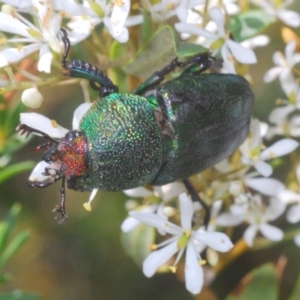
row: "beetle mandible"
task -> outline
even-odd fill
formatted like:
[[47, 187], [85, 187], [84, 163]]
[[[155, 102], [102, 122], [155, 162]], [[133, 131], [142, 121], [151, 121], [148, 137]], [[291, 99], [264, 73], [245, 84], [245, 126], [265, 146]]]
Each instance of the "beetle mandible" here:
[[[61, 60], [67, 76], [89, 79], [93, 87], [99, 84], [99, 98], [84, 115], [80, 124], [80, 130], [69, 131], [63, 139], [54, 139], [45, 133], [23, 124], [18, 128], [21, 134], [36, 133], [51, 141], [37, 148], [47, 148], [42, 159], [49, 164], [43, 174], [49, 177], [44, 181], [27, 181], [31, 187], [47, 187], [62, 178], [61, 201], [54, 211], [59, 213], [57, 218], [61, 224], [67, 220], [65, 205], [65, 181], [70, 189], [89, 192], [95, 188], [110, 191], [129, 189], [149, 184], [154, 185], [163, 185], [181, 179], [194, 200], [199, 200], [206, 210], [205, 226], [210, 218], [208, 208], [195, 191], [187, 178], [212, 166], [229, 156], [245, 139], [248, 133], [254, 99], [254, 95], [248, 83], [243, 77], [234, 74], [202, 73], [219, 62], [208, 53], [202, 53], [182, 63], [176, 58], [161, 70], [156, 72], [131, 93], [119, 93], [118, 88], [103, 72], [91, 65], [78, 60], [66, 61], [70, 46], [66, 30], [61, 29], [65, 50]], [[183, 68], [182, 73], [174, 79], [164, 82], [165, 76], [177, 68]]]

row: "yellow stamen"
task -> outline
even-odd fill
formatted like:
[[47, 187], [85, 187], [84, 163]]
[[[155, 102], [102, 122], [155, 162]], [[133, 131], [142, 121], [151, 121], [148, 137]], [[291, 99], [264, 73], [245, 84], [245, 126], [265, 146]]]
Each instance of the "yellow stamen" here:
[[92, 209], [91, 204], [87, 202], [83, 204], [83, 206], [87, 211], [91, 211]]

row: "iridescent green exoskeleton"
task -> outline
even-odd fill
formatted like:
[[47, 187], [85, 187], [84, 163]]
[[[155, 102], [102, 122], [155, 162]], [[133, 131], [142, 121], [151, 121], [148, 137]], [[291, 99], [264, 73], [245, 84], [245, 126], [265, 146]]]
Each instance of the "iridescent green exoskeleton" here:
[[[82, 118], [79, 131], [71, 131], [62, 139], [56, 141], [46, 134], [25, 125], [20, 126], [20, 132], [33, 132], [41, 134], [52, 142], [42, 146], [47, 148], [43, 158], [49, 164], [44, 174], [49, 176], [47, 180], [42, 182], [28, 182], [32, 187], [45, 187], [60, 179], [63, 179], [61, 204], [58, 210], [60, 223], [66, 220], [64, 183], [66, 181], [69, 188], [82, 191], [89, 191], [95, 188], [110, 191], [114, 191], [133, 188], [147, 184], [161, 185], [182, 179], [194, 199], [198, 198], [186, 178], [214, 165], [230, 155], [244, 140], [248, 133], [254, 98], [253, 93], [247, 81], [239, 75], [213, 73], [203, 74], [204, 71], [216, 66], [219, 62], [208, 53], [203, 53], [184, 62], [175, 59], [162, 70], [155, 73], [131, 93], [119, 93], [118, 88], [97, 68], [78, 60], [66, 61], [70, 45], [66, 31], [62, 30], [65, 49], [61, 64], [66, 70], [65, 75], [89, 79], [95, 88], [98, 83], [100, 97]], [[183, 72], [176, 78], [163, 83], [164, 77], [176, 68], [182, 68]], [[209, 215], [204, 222], [208, 222]]]

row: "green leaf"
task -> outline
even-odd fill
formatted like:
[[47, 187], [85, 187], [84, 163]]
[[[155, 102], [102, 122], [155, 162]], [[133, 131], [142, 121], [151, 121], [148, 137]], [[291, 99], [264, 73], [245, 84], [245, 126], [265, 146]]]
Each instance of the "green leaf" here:
[[13, 230], [14, 228], [21, 211], [22, 207], [23, 206], [19, 203], [15, 203], [11, 208], [7, 217], [6, 218], [6, 222], [8, 222], [9, 226], [8, 234], [10, 234]]
[[22, 231], [24, 232], [19, 233], [9, 244], [3, 252], [0, 257], [0, 268], [2, 268], [9, 260], [20, 248], [28, 239], [29, 237], [29, 233], [26, 231]]
[[175, 57], [184, 58], [194, 56], [200, 53], [207, 52], [208, 50], [200, 45], [189, 43], [179, 43], [175, 31], [169, 26], [163, 26], [157, 30], [149, 40], [145, 43], [142, 46], [135, 56], [131, 60], [124, 68], [125, 73], [131, 75], [145, 79], [149, 77], [155, 72], [160, 70], [170, 63]]
[[291, 294], [291, 295], [288, 300], [299, 300], [300, 298], [300, 276], [298, 276], [298, 278], [293, 290]]
[[[126, 76], [124, 72], [120, 67], [115, 67], [117, 68], [112, 68], [108, 70], [109, 72], [109, 77], [118, 87], [120, 92], [123, 92], [128, 90]], [[117, 42], [119, 41], [114, 41], [111, 46], [109, 56], [110, 60], [116, 60], [121, 59], [125, 57], [127, 52], [127, 44], [121, 43]]]
[[137, 265], [141, 266], [144, 260], [151, 252], [150, 248], [154, 241], [155, 235], [155, 228], [142, 224], [141, 224], [129, 232], [121, 234], [121, 240], [125, 251], [137, 264]]
[[188, 57], [195, 56], [200, 53], [206, 52], [210, 51], [208, 49], [200, 45], [191, 43], [181, 43], [178, 45], [178, 49], [176, 49], [176, 54], [179, 58], [183, 58]]
[[20, 213], [22, 207], [20, 203], [15, 203], [11, 208], [5, 221], [2, 221], [0, 224], [0, 253], [1, 255], [3, 251], [6, 246], [8, 239], [9, 235], [12, 231], [13, 230], [17, 219]]
[[22, 172], [30, 170], [35, 166], [35, 163], [32, 161], [27, 161], [23, 162], [17, 163], [16, 164], [8, 166], [4, 169], [0, 171], [0, 184], [1, 184], [10, 178]]
[[0, 277], [0, 285], [8, 282], [12, 280], [12, 278], [11, 274], [5, 273], [6, 274], [1, 274]]
[[8, 293], [0, 295], [0, 300], [40, 300], [42, 299], [41, 296], [35, 294], [29, 293], [25, 293], [19, 290], [15, 291], [11, 293]]
[[260, 299], [277, 300], [279, 293], [279, 284], [278, 279], [274, 265], [267, 263], [255, 269], [246, 276], [250, 278], [249, 282], [246, 286], [243, 292], [239, 296], [235, 296], [229, 295], [225, 300], [247, 300]]
[[150, 12], [149, 13], [146, 9], [142, 9], [143, 18], [142, 29], [142, 43], [143, 43], [150, 39], [150, 38], [152, 34], [152, 20]]
[[124, 68], [125, 73], [131, 75], [138, 77], [145, 78], [149, 77], [155, 72], [168, 64], [173, 59], [176, 57], [176, 51], [178, 43], [174, 30], [169, 26], [164, 26], [154, 33], [154, 34], [141, 48], [129, 63]]
[[240, 42], [250, 38], [256, 36], [270, 25], [276, 21], [276, 19], [263, 10], [251, 10], [244, 13], [238, 15], [230, 19], [230, 31], [236, 41]]
[[9, 226], [8, 222], [4, 221], [0, 223], [0, 255], [1, 255], [4, 249], [8, 238], [9, 232]]

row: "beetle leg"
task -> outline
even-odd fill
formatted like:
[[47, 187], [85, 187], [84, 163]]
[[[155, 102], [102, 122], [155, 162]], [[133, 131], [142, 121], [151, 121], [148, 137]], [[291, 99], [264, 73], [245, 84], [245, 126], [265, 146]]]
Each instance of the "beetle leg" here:
[[49, 136], [49, 135], [44, 132], [41, 131], [28, 126], [26, 124], [22, 124], [18, 126], [17, 131], [21, 133], [19, 134], [22, 135], [26, 134], [25, 138], [27, 138], [28, 137], [30, 133], [35, 133], [42, 136], [43, 137], [48, 140], [52, 142], [53, 143], [57, 144], [59, 142], [57, 141]]
[[57, 222], [60, 224], [61, 224], [67, 221], [68, 217], [67, 212], [66, 214], [66, 209], [65, 205], [66, 201], [65, 192], [65, 177], [62, 177], [62, 183], [60, 191], [61, 195], [61, 200], [60, 205], [56, 205], [52, 212], [55, 212], [60, 213], [54, 218], [59, 221]]
[[144, 82], [136, 88], [133, 92], [134, 94], [141, 95], [145, 93], [148, 90], [159, 84], [164, 80], [165, 76], [175, 70], [175, 68], [180, 67], [178, 68], [183, 68], [187, 66], [192, 65], [189, 69], [191, 73], [191, 67], [192, 69], [194, 65], [197, 66], [197, 72], [202, 72], [206, 70], [210, 67], [211, 63], [211, 61], [215, 59], [211, 56], [209, 52], [205, 52], [186, 61], [182, 62], [178, 61], [178, 58], [173, 59], [168, 65], [161, 70], [157, 71]]
[[[62, 36], [62, 40], [65, 46], [65, 50], [62, 56], [61, 64], [65, 70], [64, 74], [68, 76], [87, 79], [93, 82], [98, 83], [102, 87], [98, 88], [100, 97], [103, 97], [112, 93], [118, 92], [118, 87], [100, 70], [96, 67], [84, 62], [79, 60], [75, 60], [67, 61], [66, 59], [68, 55], [70, 48], [70, 41], [68, 37], [66, 29], [61, 28]], [[92, 88], [96, 87], [95, 83]]]
[[194, 203], [195, 202], [200, 202], [200, 203], [205, 211], [204, 222], [203, 222], [205, 229], [207, 229], [210, 219], [210, 210], [208, 206], [199, 196], [199, 195], [192, 184], [191, 183], [189, 179], [184, 179], [182, 181], [190, 195]]

